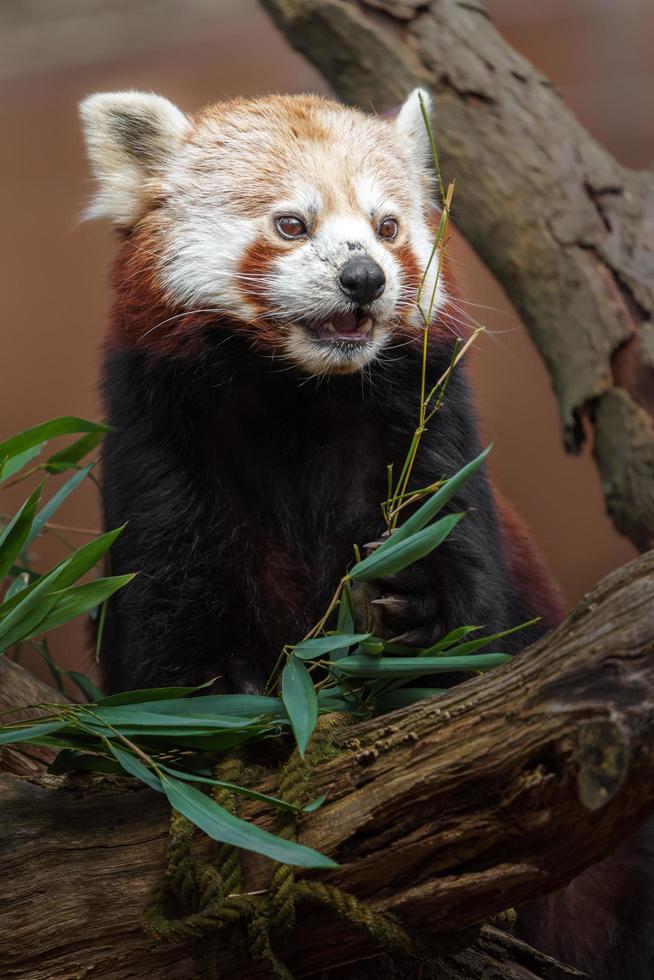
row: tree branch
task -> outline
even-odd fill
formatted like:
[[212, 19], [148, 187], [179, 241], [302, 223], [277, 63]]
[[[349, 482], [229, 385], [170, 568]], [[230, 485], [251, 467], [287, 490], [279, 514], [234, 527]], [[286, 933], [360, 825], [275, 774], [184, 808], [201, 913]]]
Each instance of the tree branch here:
[[501, 38], [481, 2], [475, 0], [261, 0], [292, 44], [312, 61], [343, 100], [368, 110], [395, 107], [414, 85], [426, 85], [433, 93], [435, 129], [445, 180], [457, 177], [455, 223], [508, 293], [547, 366], [559, 404], [566, 449], [577, 452], [584, 437], [582, 418], [587, 413], [595, 429], [595, 455], [602, 477], [607, 507], [617, 528], [644, 551], [654, 543], [654, 173], [627, 171], [591, 138], [566, 107], [551, 84]]
[[[320, 878], [342, 887], [425, 935], [456, 930], [537, 895], [556, 890], [605, 855], [652, 811], [654, 795], [651, 773], [654, 760], [654, 555], [653, 551], [603, 580], [559, 628], [505, 667], [454, 688], [444, 696], [334, 734], [337, 756], [316, 766], [312, 790], [329, 793], [325, 805], [303, 823], [300, 840], [337, 858], [341, 867]], [[139, 916], [165, 861], [166, 807], [157, 794], [124, 781], [81, 775], [70, 778], [0, 776], [0, 874], [5, 886], [0, 941], [4, 977], [49, 980], [87, 976], [90, 964], [104, 979], [190, 975], [186, 947], [150, 949], [139, 928]], [[300, 907], [296, 932], [282, 953], [300, 976], [374, 954], [370, 939], [317, 907]], [[246, 890], [266, 889], [270, 875], [270, 863], [249, 854], [245, 860]], [[546, 960], [521, 960], [512, 945], [514, 977], [548, 976]], [[270, 829], [275, 817], [260, 803], [248, 801], [243, 814]], [[467, 955], [466, 976], [476, 976], [470, 959], [492, 955], [478, 946]], [[274, 792], [277, 778], [272, 774], [258, 780], [256, 789]], [[486, 931], [484, 943], [515, 944], [515, 940]], [[238, 969], [226, 953], [220, 962], [227, 972]], [[46, 894], [48, 917], [36, 913]], [[454, 974], [464, 960], [449, 958]]]
[[[26, 706], [42, 703], [63, 703], [68, 700], [64, 695], [39, 680], [8, 657], [0, 655], [0, 717], [11, 710], [11, 717], [3, 720], [17, 721], [35, 716], [36, 712]], [[0, 771], [8, 772], [27, 777], [43, 772], [56, 755], [56, 751], [36, 746], [25, 747], [20, 745], [0, 747]]]

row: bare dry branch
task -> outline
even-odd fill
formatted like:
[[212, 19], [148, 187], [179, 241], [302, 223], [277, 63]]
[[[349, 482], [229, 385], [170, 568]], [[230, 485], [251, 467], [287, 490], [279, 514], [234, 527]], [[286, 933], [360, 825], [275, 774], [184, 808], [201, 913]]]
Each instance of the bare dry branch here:
[[293, 45], [312, 61], [343, 100], [366, 109], [386, 110], [399, 104], [414, 85], [427, 85], [435, 99], [434, 123], [445, 180], [458, 179], [454, 221], [508, 293], [546, 364], [559, 402], [565, 444], [569, 451], [578, 450], [584, 437], [581, 417], [587, 412], [595, 428], [595, 456], [602, 476], [607, 507], [617, 528], [644, 551], [654, 543], [654, 172], [626, 170], [595, 142], [566, 107], [552, 85], [500, 37], [480, 0], [261, 0]]

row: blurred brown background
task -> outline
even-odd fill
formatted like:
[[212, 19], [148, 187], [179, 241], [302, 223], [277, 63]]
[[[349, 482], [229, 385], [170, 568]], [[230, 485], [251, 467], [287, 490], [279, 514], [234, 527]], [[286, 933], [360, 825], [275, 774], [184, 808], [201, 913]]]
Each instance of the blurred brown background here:
[[[54, 415], [102, 416], [96, 390], [98, 355], [108, 303], [107, 274], [113, 250], [110, 228], [99, 224], [80, 225], [78, 219], [90, 190], [75, 110], [80, 97], [97, 90], [132, 88], [159, 91], [187, 110], [235, 95], [253, 96], [272, 91], [329, 91], [315, 71], [290, 49], [253, 0], [6, 0], [0, 5], [0, 103], [2, 111], [0, 272], [2, 289], [0, 438]], [[488, 329], [471, 361], [484, 433], [497, 439], [491, 462], [498, 481], [528, 521], [572, 604], [601, 576], [633, 555], [632, 547], [614, 532], [604, 510], [599, 480], [587, 449], [581, 458], [566, 457], [561, 447], [556, 407], [544, 369], [502, 291], [463, 242], [456, 238], [450, 251], [473, 318]], [[654, 3], [646, 0], [486, 0], [497, 27], [514, 46], [549, 76], [585, 125], [624, 165], [650, 167], [654, 153], [651, 106], [654, 83]], [[50, 645], [61, 665], [88, 671], [90, 655], [83, 651], [80, 626], [61, 629]], [[98, 527], [98, 504], [90, 486], [60, 509], [58, 521], [84, 528]], [[63, 546], [50, 533], [36, 548], [40, 568], [59, 557]], [[23, 487], [4, 492], [0, 507], [4, 513], [22, 500]], [[79, 545], [88, 538], [72, 531], [67, 536]], [[29, 653], [22, 661], [44, 673]]]

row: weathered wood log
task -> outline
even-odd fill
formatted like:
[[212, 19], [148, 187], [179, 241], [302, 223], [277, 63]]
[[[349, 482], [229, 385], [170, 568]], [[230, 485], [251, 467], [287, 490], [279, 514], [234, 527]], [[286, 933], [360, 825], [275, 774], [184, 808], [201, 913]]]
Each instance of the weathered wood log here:
[[[299, 839], [335, 857], [341, 867], [320, 877], [353, 892], [379, 910], [394, 912], [406, 926], [424, 935], [456, 930], [537, 895], [559, 888], [606, 854], [654, 809], [654, 555], [652, 551], [602, 581], [559, 628], [505, 667], [461, 685], [443, 697], [333, 734], [337, 755], [316, 766], [312, 788], [329, 794], [323, 808], [304, 822]], [[139, 916], [165, 861], [167, 810], [158, 794], [121, 780], [83, 777], [21, 777], [0, 776], [0, 871], [4, 892], [0, 920], [0, 955], [4, 977], [54, 980], [95, 974], [104, 978], [191, 976], [186, 947], [153, 948], [140, 931]], [[370, 938], [317, 907], [299, 907], [298, 928], [282, 953], [299, 976], [374, 954]], [[248, 854], [244, 862], [248, 890], [267, 888], [271, 864]], [[271, 829], [274, 817], [263, 805], [249, 801], [243, 814]], [[515, 977], [548, 976], [546, 965], [530, 961], [531, 975], [515, 956]], [[272, 774], [258, 781], [258, 789], [273, 792], [277, 778]], [[239, 971], [227, 953], [220, 966]], [[213, 846], [206, 841], [199, 846], [208, 854]]]
[[[34, 716], [37, 712], [26, 706], [48, 702], [53, 703], [62, 703], [68, 700], [65, 696], [42, 682], [6, 656], [0, 656], [0, 717], [11, 711], [11, 716], [5, 720], [14, 722]], [[48, 748], [31, 746], [27, 750], [23, 747], [10, 745], [0, 749], [0, 770], [18, 775], [30, 776], [43, 771], [56, 755], [56, 751]]]
[[426, 85], [435, 97], [434, 126], [445, 179], [457, 178], [454, 222], [508, 293], [545, 362], [559, 402], [565, 446], [577, 451], [584, 437], [582, 416], [588, 413], [595, 430], [595, 454], [602, 476], [607, 507], [617, 528], [643, 550], [654, 545], [654, 171], [631, 172], [618, 164], [578, 123], [551, 84], [499, 36], [480, 0], [297, 0], [261, 0], [293, 45], [313, 62], [345, 102], [385, 110], [398, 105], [414, 85]]

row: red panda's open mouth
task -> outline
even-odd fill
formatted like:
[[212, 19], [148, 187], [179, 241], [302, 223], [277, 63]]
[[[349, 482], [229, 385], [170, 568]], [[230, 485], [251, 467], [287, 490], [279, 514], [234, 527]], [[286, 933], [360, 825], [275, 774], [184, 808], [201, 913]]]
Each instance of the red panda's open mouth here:
[[364, 343], [370, 339], [374, 324], [373, 320], [369, 315], [356, 312], [334, 314], [329, 320], [315, 325], [314, 329], [321, 340], [332, 342], [341, 342], [345, 341], [353, 344]]

